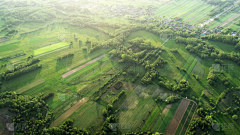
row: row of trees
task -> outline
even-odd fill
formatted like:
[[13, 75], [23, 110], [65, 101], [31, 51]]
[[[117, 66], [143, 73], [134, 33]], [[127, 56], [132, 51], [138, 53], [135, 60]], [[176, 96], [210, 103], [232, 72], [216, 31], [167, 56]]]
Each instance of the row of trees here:
[[229, 44], [235, 45], [240, 42], [240, 40], [238, 40], [238, 36], [227, 35], [217, 34], [213, 34], [209, 35], [201, 36], [201, 39], [208, 39], [209, 40], [221, 42]]
[[69, 53], [62, 56], [60, 56], [56, 59], [61, 60], [66, 59], [66, 58], [74, 56], [74, 53]]
[[6, 74], [4, 78], [7, 80], [9, 80], [19, 76], [27, 73], [33, 71], [42, 67], [43, 66], [39, 64], [35, 64], [33, 65], [32, 65], [28, 67], [26, 67], [22, 69], [15, 71], [16, 72]]
[[19, 53], [15, 54], [7, 56], [0, 58], [0, 60], [8, 61], [6, 60], [11, 59], [18, 57], [26, 55], [25, 53]]
[[174, 40], [178, 43], [182, 43], [186, 45], [186, 50], [190, 51], [189, 52], [197, 54], [199, 57], [204, 58], [208, 58], [208, 57], [216, 59], [221, 59], [219, 60], [226, 59], [231, 60], [235, 62], [240, 65], [240, 53], [233, 52], [229, 53], [224, 52], [217, 49], [212, 45], [206, 41], [202, 41], [201, 39], [193, 38], [176, 37], [176, 40]]

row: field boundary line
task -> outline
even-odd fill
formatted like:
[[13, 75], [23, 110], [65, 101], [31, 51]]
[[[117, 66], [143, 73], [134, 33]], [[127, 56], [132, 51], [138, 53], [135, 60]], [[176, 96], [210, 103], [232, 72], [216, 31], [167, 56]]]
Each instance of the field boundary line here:
[[65, 78], [76, 72], [89, 65], [93, 63], [93, 62], [97, 62], [96, 61], [101, 59], [106, 56], [108, 55], [105, 54], [101, 56], [90, 61], [85, 64], [80, 66], [80, 67], [74, 69], [62, 75], [62, 78]]

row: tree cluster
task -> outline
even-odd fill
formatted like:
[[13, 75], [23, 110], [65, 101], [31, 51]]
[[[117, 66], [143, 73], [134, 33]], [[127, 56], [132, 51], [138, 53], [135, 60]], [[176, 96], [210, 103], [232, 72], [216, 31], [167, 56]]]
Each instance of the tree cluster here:
[[74, 56], [74, 53], [69, 53], [62, 56], [60, 56], [56, 59], [61, 60], [66, 59], [66, 58]]
[[215, 73], [214, 74], [214, 69], [211, 67], [210, 66], [209, 72], [207, 78], [209, 84], [211, 85], [215, 85], [217, 80], [217, 77]]
[[186, 91], [190, 89], [190, 87], [188, 81], [184, 80], [184, 79], [180, 81], [177, 85], [173, 85], [173, 84], [166, 80], [164, 80], [160, 77], [157, 79], [161, 81], [159, 81], [159, 86], [163, 87], [174, 92], [180, 93], [184, 93]]
[[172, 95], [168, 97], [167, 98], [165, 102], [167, 103], [167, 104], [175, 102], [180, 99], [182, 99], [177, 95]]
[[5, 79], [8, 80], [12, 79], [19, 76], [30, 72], [40, 68], [43, 66], [39, 64], [35, 64], [33, 65], [32, 65], [28, 67], [23, 68], [12, 73], [9, 73], [5, 75]]
[[239, 42], [238, 37], [238, 36], [227, 35], [217, 34], [213, 34], [209, 35], [201, 36], [201, 39], [206, 39], [214, 41], [221, 42], [229, 44], [235, 45]]
[[125, 94], [125, 91], [123, 89], [113, 100], [112, 102], [113, 104], [119, 100], [119, 98]]

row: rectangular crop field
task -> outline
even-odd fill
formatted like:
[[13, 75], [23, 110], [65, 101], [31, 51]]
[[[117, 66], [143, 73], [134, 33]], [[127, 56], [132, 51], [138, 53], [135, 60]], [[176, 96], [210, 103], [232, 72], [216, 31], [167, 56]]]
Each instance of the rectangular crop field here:
[[56, 44], [51, 45], [41, 48], [34, 50], [34, 56], [35, 56], [48, 52], [53, 51], [53, 50], [61, 48], [69, 45], [69, 43], [65, 42], [61, 42]]

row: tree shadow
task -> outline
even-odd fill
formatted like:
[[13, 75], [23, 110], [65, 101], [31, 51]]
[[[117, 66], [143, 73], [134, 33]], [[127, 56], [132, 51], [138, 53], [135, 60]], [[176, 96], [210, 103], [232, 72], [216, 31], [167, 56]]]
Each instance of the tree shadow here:
[[73, 48], [73, 44], [70, 44], [69, 47], [69, 49]]
[[82, 46], [82, 42], [79, 42], [79, 48], [83, 47]]
[[103, 115], [100, 113], [102, 113], [101, 110], [102, 112], [101, 107], [102, 106], [107, 106], [108, 104], [108, 103], [100, 98], [96, 103], [97, 116]]
[[182, 55], [181, 53], [177, 52], [178, 53], [173, 53], [173, 54], [176, 58], [177, 59], [181, 61], [184, 61], [185, 60]]
[[88, 52], [86, 50], [82, 50], [83, 55], [84, 59], [88, 59]]
[[60, 60], [57, 60], [56, 67], [56, 71], [58, 71], [71, 65], [72, 63], [72, 59], [73, 61], [74, 56], [71, 56], [64, 59]]
[[86, 46], [89, 51], [91, 47], [91, 42], [86, 42]]

